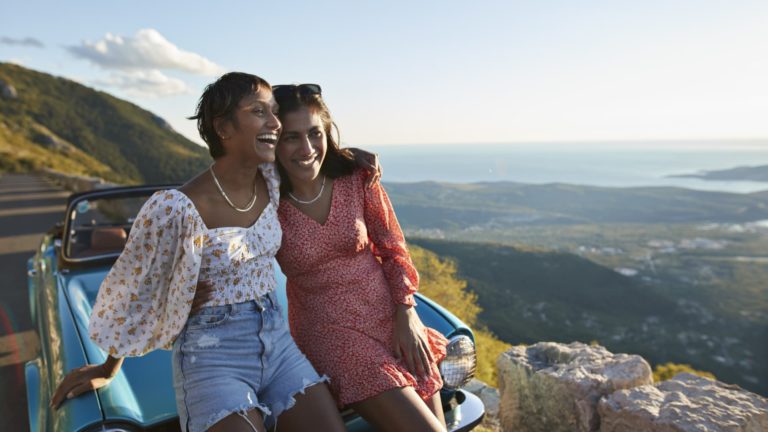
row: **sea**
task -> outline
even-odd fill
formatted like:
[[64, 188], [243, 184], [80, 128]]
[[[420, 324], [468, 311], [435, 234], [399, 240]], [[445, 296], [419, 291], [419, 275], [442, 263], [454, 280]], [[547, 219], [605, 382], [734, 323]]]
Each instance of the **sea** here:
[[657, 186], [671, 186], [701, 190], [747, 193], [768, 190], [768, 183], [747, 181], [714, 181], [673, 176], [746, 166], [768, 165], [768, 140], [744, 142], [731, 141], [683, 142], [547, 143], [474, 144], [435, 144], [367, 146], [366, 150], [378, 152], [383, 169], [383, 182], [409, 182], [432, 181], [456, 183], [492, 182], [504, 181], [537, 184], [560, 183], [614, 187]]

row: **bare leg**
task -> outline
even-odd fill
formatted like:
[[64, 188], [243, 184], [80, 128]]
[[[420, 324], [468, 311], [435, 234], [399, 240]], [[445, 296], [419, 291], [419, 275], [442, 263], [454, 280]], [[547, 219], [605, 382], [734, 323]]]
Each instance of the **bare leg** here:
[[296, 394], [296, 404], [291, 408], [280, 415], [277, 420], [277, 425], [280, 432], [292, 431], [296, 432], [314, 430], [318, 431], [341, 432], [347, 431], [342, 420], [337, 407], [326, 384], [320, 383], [307, 388], [304, 394]]
[[[404, 387], [390, 390], [363, 401], [351, 404], [351, 407], [379, 431], [385, 432], [416, 431], [426, 431], [441, 432], [445, 431], [444, 421], [440, 421], [431, 410], [429, 406], [421, 399], [412, 387]], [[438, 396], [438, 406], [439, 406], [439, 393]], [[442, 407], [438, 407], [439, 412]]]
[[241, 432], [265, 432], [265, 430], [261, 413], [258, 409], [251, 409], [246, 414], [236, 413], [231, 414], [215, 424], [209, 429], [209, 432], [226, 432], [230, 431]]

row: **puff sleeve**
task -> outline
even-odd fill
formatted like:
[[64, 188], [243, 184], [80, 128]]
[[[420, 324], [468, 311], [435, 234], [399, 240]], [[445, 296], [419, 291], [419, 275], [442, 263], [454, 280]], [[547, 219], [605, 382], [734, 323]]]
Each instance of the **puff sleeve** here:
[[124, 250], [100, 286], [89, 322], [89, 336], [102, 349], [115, 357], [140, 356], [157, 348], [170, 349], [175, 338], [184, 326], [192, 304], [199, 273], [206, 230], [203, 222], [190, 200], [181, 192], [174, 190], [156, 192], [143, 206], [134, 222]]
[[365, 186], [365, 172], [358, 172], [360, 179], [359, 185], [363, 188], [364, 200], [364, 219], [374, 255], [380, 259], [386, 279], [389, 285], [393, 300], [397, 304], [415, 305], [413, 294], [417, 291], [419, 279], [418, 273], [411, 260], [401, 228], [396, 218], [394, 210], [388, 197], [382, 185], [378, 182], [370, 188]]

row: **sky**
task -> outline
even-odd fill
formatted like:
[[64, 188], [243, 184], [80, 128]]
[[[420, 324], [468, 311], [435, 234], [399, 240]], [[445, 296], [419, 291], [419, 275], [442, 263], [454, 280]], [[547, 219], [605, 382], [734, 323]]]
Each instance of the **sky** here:
[[193, 122], [188, 120], [204, 87], [226, 71], [243, 71], [258, 74], [273, 84], [318, 82], [348, 146], [408, 144], [697, 140], [754, 140], [768, 146], [768, 3], [764, 0], [567, 1], [563, 0], [452, 1], [258, 1], [51, 1], [27, 0], [0, 3], [0, 59], [77, 81], [128, 100], [165, 118], [178, 132], [201, 144]]

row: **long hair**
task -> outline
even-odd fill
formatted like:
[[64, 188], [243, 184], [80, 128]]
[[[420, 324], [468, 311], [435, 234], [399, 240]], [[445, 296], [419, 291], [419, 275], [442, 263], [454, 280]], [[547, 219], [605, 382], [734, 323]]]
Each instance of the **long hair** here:
[[[320, 93], [301, 92], [299, 86], [285, 86], [289, 88], [274, 92], [274, 96], [279, 107], [279, 115], [281, 122], [285, 115], [305, 107], [320, 116], [327, 141], [327, 150], [320, 172], [326, 176], [333, 179], [352, 174], [356, 167], [353, 155], [349, 150], [340, 148], [340, 133], [338, 127], [333, 121], [329, 110]], [[286, 194], [292, 190], [291, 182], [283, 166], [277, 160], [277, 165], [281, 178], [281, 194]], [[335, 139], [331, 131], [335, 128], [337, 133]]]

